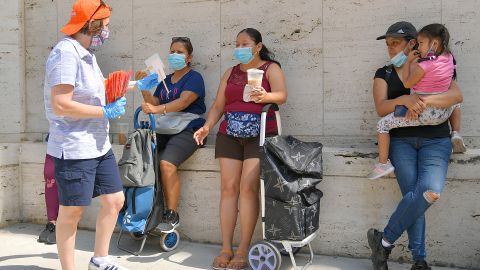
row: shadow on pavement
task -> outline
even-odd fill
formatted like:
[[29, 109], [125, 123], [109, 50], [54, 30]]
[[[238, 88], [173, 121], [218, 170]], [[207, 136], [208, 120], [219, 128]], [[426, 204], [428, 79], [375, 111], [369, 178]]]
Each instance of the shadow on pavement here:
[[[0, 257], [0, 262], [6, 261], [9, 260], [20, 259], [24, 258], [39, 257], [49, 259], [58, 259], [57, 254], [55, 253], [43, 253], [39, 254], [29, 254], [15, 255]], [[3, 267], [5, 266], [0, 266], [0, 270]]]
[[55, 268], [47, 268], [31, 265], [12, 265], [10, 266], [0, 266], [0, 270], [52, 270]]

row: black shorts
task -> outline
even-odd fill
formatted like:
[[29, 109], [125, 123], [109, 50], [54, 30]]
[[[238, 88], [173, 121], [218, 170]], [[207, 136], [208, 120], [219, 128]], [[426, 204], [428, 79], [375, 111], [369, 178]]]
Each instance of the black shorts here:
[[259, 137], [249, 138], [238, 138], [224, 134], [219, 132], [217, 134], [215, 148], [215, 158], [229, 158], [242, 161], [247, 159], [254, 158], [260, 158], [260, 154]]
[[177, 134], [172, 135], [160, 134], [156, 134], [157, 139], [158, 151], [158, 161], [164, 160], [178, 167], [192, 155], [199, 147], [195, 141], [193, 137], [195, 130], [191, 129], [186, 129], [181, 132]]

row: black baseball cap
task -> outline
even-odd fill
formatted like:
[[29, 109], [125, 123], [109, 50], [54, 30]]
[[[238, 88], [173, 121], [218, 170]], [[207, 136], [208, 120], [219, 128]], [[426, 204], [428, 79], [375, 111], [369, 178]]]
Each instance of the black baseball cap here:
[[403, 21], [401, 21], [395, 23], [389, 27], [387, 31], [384, 35], [377, 37], [377, 40], [385, 39], [387, 37], [401, 37], [405, 38], [410, 39], [416, 38], [417, 34], [417, 30], [416, 29], [411, 23]]

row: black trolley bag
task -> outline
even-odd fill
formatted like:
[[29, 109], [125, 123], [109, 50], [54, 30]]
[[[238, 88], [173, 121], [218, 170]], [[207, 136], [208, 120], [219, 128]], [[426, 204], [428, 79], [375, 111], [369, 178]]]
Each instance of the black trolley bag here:
[[[322, 154], [322, 144], [318, 142], [305, 142], [290, 136], [282, 136], [281, 123], [277, 105], [269, 104], [263, 108], [261, 119], [260, 146], [261, 171], [260, 175], [261, 183], [261, 199], [263, 240], [256, 243], [249, 249], [248, 257], [250, 266], [255, 270], [274, 270], [281, 269], [281, 255], [290, 257], [295, 270], [297, 266], [293, 255], [299, 251], [301, 247], [308, 245], [310, 249], [310, 258], [308, 262], [302, 269], [308, 268], [313, 260], [313, 253], [310, 243], [316, 236], [319, 225], [320, 200], [324, 194], [315, 187], [323, 179]], [[266, 114], [271, 108], [275, 111], [279, 135], [265, 138], [266, 120]]]

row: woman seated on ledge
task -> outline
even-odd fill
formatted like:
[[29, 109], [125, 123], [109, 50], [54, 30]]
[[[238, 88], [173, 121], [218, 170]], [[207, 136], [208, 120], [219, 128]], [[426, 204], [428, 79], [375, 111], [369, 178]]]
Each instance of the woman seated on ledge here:
[[[168, 60], [169, 67], [175, 71], [166, 77], [165, 84], [158, 84], [156, 74], [151, 75], [141, 81], [137, 86], [141, 90], [146, 90], [141, 94], [149, 100], [141, 104], [143, 112], [157, 114], [157, 139], [159, 147], [158, 156], [162, 185], [166, 202], [166, 209], [162, 223], [158, 226], [162, 230], [167, 231], [172, 230], [178, 226], [180, 221], [177, 210], [181, 185], [177, 170], [179, 166], [193, 154], [199, 147], [193, 138], [194, 132], [205, 124], [205, 120], [200, 116], [206, 112], [205, 99], [205, 86], [201, 74], [191, 69], [193, 47], [189, 38], [185, 37], [174, 37], [171, 42]], [[158, 85], [153, 96], [148, 91], [151, 85]], [[137, 73], [136, 78], [139, 79], [146, 76], [146, 72]]]

